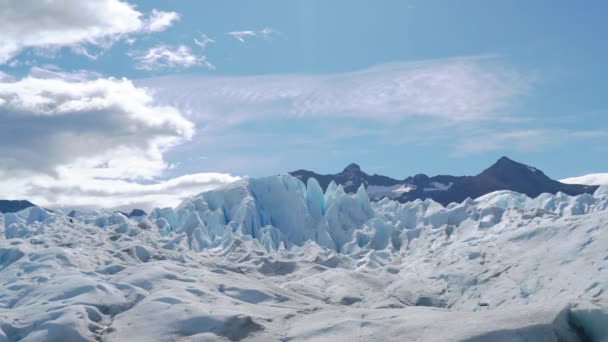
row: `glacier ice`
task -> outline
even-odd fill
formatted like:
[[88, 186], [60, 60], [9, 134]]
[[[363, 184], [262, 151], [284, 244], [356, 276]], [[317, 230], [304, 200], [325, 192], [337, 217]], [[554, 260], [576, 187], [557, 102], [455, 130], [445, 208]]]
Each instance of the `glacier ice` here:
[[593, 196], [597, 198], [602, 197], [608, 196], [608, 185], [602, 185], [595, 191]]
[[[363, 186], [353, 195], [345, 193], [342, 187], [331, 182], [324, 195], [317, 181], [311, 178], [306, 186], [296, 178], [284, 175], [255, 179], [246, 179], [200, 195], [183, 203], [176, 209], [158, 209], [151, 213], [149, 218], [159, 226], [163, 232], [186, 232], [190, 239], [205, 239], [194, 243], [197, 249], [221, 245], [223, 241], [248, 235], [274, 251], [282, 244], [290, 248], [310, 240], [341, 253], [346, 245], [348, 251], [355, 252], [359, 248], [384, 249], [389, 247], [398, 250], [395, 246], [404, 243], [387, 237], [423, 227], [436, 229], [442, 227], [457, 227], [466, 222], [480, 228], [489, 228], [501, 222], [503, 215], [518, 215], [523, 220], [539, 217], [579, 215], [605, 210], [608, 205], [608, 199], [601, 188], [593, 195], [585, 194], [573, 197], [563, 194], [543, 194], [533, 199], [521, 194], [509, 191], [499, 191], [485, 195], [475, 200], [468, 200], [445, 207], [429, 199], [403, 203], [384, 199], [378, 202], [370, 202]], [[378, 243], [382, 239], [396, 242], [393, 244]]]
[[[103, 210], [76, 213], [70, 216], [36, 207], [0, 216], [0, 341], [61, 339], [122, 341], [127, 340], [281, 340], [326, 340], [332, 337], [391, 340], [396, 336], [422, 340], [517, 338], [523, 336], [533, 340], [546, 336], [576, 341], [581, 335], [596, 339], [605, 335], [608, 282], [608, 187], [601, 187], [592, 195], [542, 194], [535, 199], [510, 191], [500, 191], [444, 207], [430, 199], [401, 203], [386, 199], [371, 203], [363, 186], [353, 195], [332, 182], [325, 193], [313, 178], [306, 184], [288, 174], [262, 178], [244, 179], [186, 200], [176, 208], [157, 208], [144, 217], [130, 217]], [[479, 303], [489, 303], [489, 309], [482, 310]], [[480, 323], [473, 326], [466, 323], [472, 319]]]

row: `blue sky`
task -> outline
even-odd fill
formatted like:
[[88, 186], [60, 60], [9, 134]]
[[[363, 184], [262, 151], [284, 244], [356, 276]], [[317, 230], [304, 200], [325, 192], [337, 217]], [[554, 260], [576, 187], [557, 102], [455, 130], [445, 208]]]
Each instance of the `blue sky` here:
[[[216, 173], [243, 176], [261, 176], [304, 168], [324, 173], [337, 172], [350, 162], [358, 162], [365, 171], [401, 178], [417, 173], [438, 174], [475, 174], [503, 155], [536, 166], [555, 179], [608, 171], [608, 108], [604, 80], [608, 78], [608, 47], [605, 43], [607, 3], [591, 0], [583, 4], [570, 1], [333, 1], [223, 1], [130, 1], [142, 20], [126, 29], [130, 10], [123, 8], [124, 24], [103, 17], [106, 9], [90, 15], [91, 22], [107, 20], [103, 30], [114, 24], [115, 31], [100, 34], [98, 39], [81, 38], [40, 43], [32, 37], [30, 45], [9, 49], [0, 71], [14, 81], [28, 77], [125, 78], [150, 91], [155, 104], [172, 106], [193, 126], [191, 134], [181, 133], [180, 141], [160, 148], [154, 160], [164, 163], [155, 174], [123, 178], [143, 184], [199, 173]], [[165, 52], [182, 52], [173, 62], [161, 56]], [[124, 2], [104, 0], [110, 7]], [[154, 28], [154, 13], [161, 13]], [[138, 145], [131, 141], [121, 147]]]

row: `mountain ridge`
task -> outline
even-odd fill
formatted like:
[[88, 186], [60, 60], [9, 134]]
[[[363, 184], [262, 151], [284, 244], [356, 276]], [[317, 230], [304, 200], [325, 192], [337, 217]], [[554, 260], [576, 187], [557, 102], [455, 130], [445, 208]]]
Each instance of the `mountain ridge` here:
[[424, 174], [419, 174], [407, 177], [401, 180], [377, 174], [370, 175], [364, 172], [358, 164], [351, 163], [340, 173], [323, 175], [307, 170], [300, 170], [289, 172], [289, 174], [305, 182], [311, 177], [316, 179], [325, 191], [332, 181], [342, 186], [347, 193], [354, 193], [363, 184], [372, 200], [379, 200], [386, 197], [403, 203], [419, 199], [425, 199], [429, 198], [445, 206], [453, 202], [461, 202], [467, 198], [476, 198], [491, 192], [501, 190], [511, 190], [535, 197], [543, 193], [555, 194], [561, 192], [572, 196], [587, 193], [592, 194], [599, 186], [560, 183], [548, 177], [540, 170], [534, 167], [514, 161], [504, 155], [492, 165], [475, 176], [462, 176], [440, 175], [430, 177]]

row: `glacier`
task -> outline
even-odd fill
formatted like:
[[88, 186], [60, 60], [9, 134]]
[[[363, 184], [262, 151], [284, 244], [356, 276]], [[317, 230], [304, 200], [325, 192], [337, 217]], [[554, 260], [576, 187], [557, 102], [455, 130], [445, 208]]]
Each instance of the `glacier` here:
[[509, 191], [499, 191], [444, 207], [430, 199], [401, 203], [387, 199], [371, 203], [364, 185], [353, 195], [332, 182], [325, 192], [313, 177], [306, 184], [287, 174], [268, 177], [244, 179], [186, 200], [176, 208], [157, 208], [145, 216], [129, 218], [120, 213], [103, 210], [68, 215], [35, 207], [0, 216], [0, 341], [89, 340], [117, 341], [216, 340], [332, 340], [339, 339], [382, 340], [541, 340], [550, 341], [607, 340], [608, 319], [608, 186], [602, 186], [592, 195], [543, 194], [535, 198]]

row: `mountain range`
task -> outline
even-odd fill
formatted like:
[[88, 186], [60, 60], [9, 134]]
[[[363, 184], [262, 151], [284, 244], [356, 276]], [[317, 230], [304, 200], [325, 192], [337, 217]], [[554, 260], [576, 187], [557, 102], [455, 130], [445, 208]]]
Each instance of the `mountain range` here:
[[532, 198], [544, 193], [554, 194], [561, 192], [572, 196], [587, 193], [592, 194], [599, 186], [572, 184], [565, 184], [550, 178], [537, 168], [514, 161], [506, 157], [502, 157], [491, 166], [475, 176], [459, 176], [441, 175], [430, 177], [424, 174], [412, 176], [400, 180], [377, 174], [369, 175], [361, 170], [360, 166], [353, 163], [348, 165], [341, 173], [323, 175], [307, 170], [290, 171], [291, 175], [305, 182], [312, 177], [316, 179], [325, 191], [332, 181], [342, 186], [347, 193], [354, 193], [363, 183], [371, 200], [379, 200], [386, 197], [403, 203], [419, 199], [429, 198], [444, 205], [454, 202], [461, 202], [468, 198], [476, 198], [494, 191], [503, 190], [509, 190], [525, 194]]
[[[334, 174], [320, 174], [306, 170], [299, 170], [288, 173], [306, 183], [310, 177], [317, 179], [324, 192], [332, 181], [342, 186], [347, 193], [355, 193], [363, 183], [371, 200], [377, 201], [383, 198], [389, 198], [403, 203], [419, 199], [429, 198], [445, 206], [453, 202], [461, 202], [467, 198], [476, 198], [494, 191], [503, 190], [509, 190], [525, 194], [533, 198], [543, 193], [555, 194], [560, 192], [573, 196], [585, 193], [591, 194], [599, 187], [595, 185], [571, 184], [580, 179], [582, 183], [587, 183], [583, 177], [569, 179], [567, 184], [551, 179], [538, 169], [512, 160], [506, 157], [502, 157], [491, 166], [475, 176], [461, 176], [439, 175], [431, 177], [424, 174], [419, 174], [402, 179], [398, 179], [376, 174], [370, 175], [361, 170], [359, 165], [351, 163], [341, 172]], [[0, 200], [0, 213], [16, 212], [36, 205], [26, 200]], [[142, 210], [135, 209], [132, 213], [122, 213], [128, 217], [146, 215]]]

